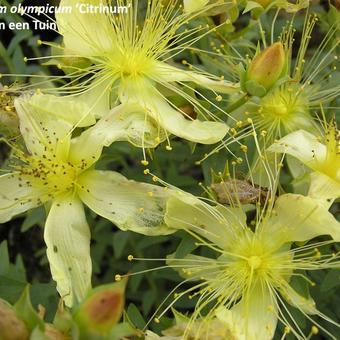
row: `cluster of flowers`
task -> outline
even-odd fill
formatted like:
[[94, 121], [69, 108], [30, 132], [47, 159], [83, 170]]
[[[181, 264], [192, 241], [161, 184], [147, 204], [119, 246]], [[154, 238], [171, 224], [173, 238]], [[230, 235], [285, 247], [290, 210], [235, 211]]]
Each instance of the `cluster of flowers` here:
[[[340, 21], [335, 22], [314, 56], [307, 61], [305, 57], [312, 30], [318, 19], [307, 15], [297, 56], [293, 58], [294, 29], [291, 21], [275, 42], [273, 31], [268, 42], [262, 30], [263, 48], [259, 47], [253, 57], [244, 57], [234, 48], [228, 49], [238, 57], [234, 59], [225, 54], [225, 65], [230, 68], [231, 80], [206, 73], [183, 60], [182, 66], [175, 65], [173, 58], [213, 30], [202, 25], [183, 29], [192, 19], [205, 15], [228, 14], [224, 21], [230, 23], [238, 17], [241, 6], [255, 18], [272, 9], [294, 13], [307, 7], [309, 2], [267, 1], [199, 1], [187, 0], [147, 1], [145, 19], [140, 23], [138, 1], [118, 1], [118, 5], [131, 5], [128, 14], [98, 14], [56, 13], [56, 20], [63, 45], [39, 41], [52, 47], [53, 54], [48, 62], [65, 71], [65, 76], [58, 76], [64, 85], [50, 88], [42, 81], [39, 90], [29, 91], [14, 99], [6, 94], [10, 89], [2, 89], [1, 103], [7, 112], [5, 126], [13, 130], [17, 122], [26, 147], [13, 146], [11, 170], [0, 176], [0, 224], [38, 205], [50, 204], [44, 234], [51, 272], [59, 293], [67, 307], [81, 306], [91, 287], [90, 231], [85, 216], [84, 205], [122, 229], [149, 235], [164, 235], [183, 230], [197, 238], [198, 243], [215, 253], [215, 257], [204, 257], [191, 254], [179, 259], [170, 255], [166, 260], [168, 266], [178, 271], [191, 288], [176, 295], [173, 303], [185, 295], [198, 296], [195, 310], [189, 318], [174, 311], [177, 325], [164, 332], [164, 339], [273, 339], [278, 320], [285, 325], [283, 338], [290, 332], [298, 339], [306, 338], [287, 306], [293, 306], [314, 323], [311, 334], [317, 334], [319, 327], [331, 338], [336, 338], [320, 325], [313, 316], [320, 317], [337, 326], [336, 322], [319, 312], [312, 298], [298, 293], [294, 281], [310, 282], [307, 271], [340, 267], [339, 253], [322, 253], [322, 248], [340, 241], [340, 224], [328, 210], [340, 195], [340, 138], [335, 119], [319, 123], [312, 111], [322, 108], [339, 95], [340, 85], [331, 84], [327, 73], [337, 60], [333, 56], [339, 43], [335, 38]], [[148, 166], [145, 150], [156, 147], [162, 143], [171, 151], [171, 135], [196, 143], [219, 145], [213, 151], [227, 150], [230, 143], [238, 143], [245, 158], [250, 144], [255, 146], [256, 155], [249, 167], [249, 183], [230, 176], [212, 184], [216, 200], [204, 200], [164, 183], [155, 176], [154, 181], [164, 185], [141, 183], [127, 179], [117, 172], [96, 170], [95, 166], [104, 148], [117, 141], [126, 141], [143, 150], [143, 166]], [[294, 193], [277, 194], [280, 172], [285, 156], [295, 178], [308, 173], [309, 188], [305, 195]], [[170, 100], [171, 95], [181, 96], [185, 105], [177, 105]], [[62, 0], [59, 6], [76, 6], [79, 0]], [[147, 339], [163, 338], [148, 330], [145, 335]], [[158, 320], [171, 308], [172, 304], [156, 314]], [[244, 160], [236, 155], [233, 167]], [[224, 96], [228, 97], [229, 105], [223, 108]], [[204, 95], [203, 87], [216, 99]], [[323, 241], [311, 241], [324, 234]], [[254, 218], [250, 221], [248, 211], [253, 211]], [[215, 50], [216, 54], [223, 59], [223, 52]], [[91, 4], [100, 4], [100, 0], [90, 0]], [[108, 327], [99, 330], [105, 335]], [[208, 101], [212, 110], [203, 104]], [[116, 275], [118, 281], [124, 276]]]

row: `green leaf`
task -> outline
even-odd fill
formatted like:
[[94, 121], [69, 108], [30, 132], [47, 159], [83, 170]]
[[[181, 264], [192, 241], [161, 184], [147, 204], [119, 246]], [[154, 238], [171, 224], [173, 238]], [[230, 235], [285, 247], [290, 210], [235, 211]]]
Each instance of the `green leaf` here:
[[117, 259], [121, 257], [123, 253], [125, 247], [126, 247], [130, 234], [129, 232], [121, 231], [117, 231], [114, 233], [113, 240], [113, 247], [116, 260]]
[[321, 284], [320, 289], [321, 292], [326, 293], [340, 285], [340, 274], [338, 270], [333, 270], [329, 272], [328, 272], [324, 278]]
[[135, 329], [128, 323], [121, 323], [113, 327], [108, 337], [109, 340], [120, 340], [129, 336], [135, 335], [137, 333]]
[[3, 241], [0, 245], [0, 275], [6, 275], [9, 270], [10, 263], [9, 260], [9, 256], [8, 252], [7, 241]]
[[254, 96], [262, 97], [266, 94], [266, 90], [265, 88], [254, 81], [253, 80], [249, 80], [245, 82], [245, 87], [248, 93]]
[[191, 236], [189, 235], [185, 235], [181, 242], [176, 250], [175, 254], [175, 258], [183, 258], [197, 248], [196, 243], [195, 245], [196, 240]]
[[18, 301], [15, 303], [14, 308], [15, 309], [17, 314], [26, 324], [29, 329], [32, 330], [38, 326], [39, 328], [43, 329], [44, 325], [43, 321], [39, 318], [38, 314], [34, 309], [31, 303], [29, 289], [30, 291], [30, 287], [31, 286], [27, 285]]
[[28, 213], [21, 227], [21, 232], [24, 232], [28, 230], [34, 226], [35, 225], [42, 225], [44, 220], [46, 216], [44, 208], [42, 206], [35, 209], [34, 209]]
[[141, 329], [143, 329], [146, 323], [142, 315], [136, 306], [132, 303], [130, 303], [127, 310], [127, 314], [132, 323], [138, 328]]

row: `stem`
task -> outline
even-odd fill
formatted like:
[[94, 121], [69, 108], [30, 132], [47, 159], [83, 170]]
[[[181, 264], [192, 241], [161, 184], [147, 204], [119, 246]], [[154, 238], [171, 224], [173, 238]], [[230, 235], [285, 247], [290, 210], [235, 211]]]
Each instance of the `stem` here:
[[235, 102], [231, 104], [226, 108], [226, 112], [229, 113], [231, 113], [247, 102], [252, 97], [248, 94], [245, 94]]

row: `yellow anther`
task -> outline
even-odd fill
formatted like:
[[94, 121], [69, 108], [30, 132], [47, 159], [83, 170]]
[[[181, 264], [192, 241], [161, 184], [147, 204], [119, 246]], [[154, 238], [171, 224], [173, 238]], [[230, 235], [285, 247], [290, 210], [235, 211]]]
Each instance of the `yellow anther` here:
[[149, 165], [149, 162], [147, 160], [143, 160], [142, 159], [141, 164], [145, 166]]
[[172, 149], [173, 148], [169, 145], [167, 145], [166, 148], [167, 151], [171, 151]]
[[223, 96], [219, 95], [216, 97], [216, 101], [221, 102], [223, 98], [221, 97]]
[[245, 145], [241, 145], [240, 148], [242, 151], [246, 153], [248, 151], [248, 147]]
[[311, 332], [313, 332], [311, 333], [315, 335], [319, 333], [319, 329], [315, 326], [312, 326]]
[[133, 255], [129, 255], [128, 257], [128, 261], [132, 261], [134, 259]]
[[118, 281], [116, 282], [121, 281], [122, 278], [121, 275], [117, 274], [115, 276], [115, 281]]
[[232, 128], [229, 130], [231, 135], [234, 136], [237, 134], [237, 130], [234, 128]]
[[146, 169], [143, 171], [145, 175], [149, 174], [150, 172], [150, 170], [148, 169]]

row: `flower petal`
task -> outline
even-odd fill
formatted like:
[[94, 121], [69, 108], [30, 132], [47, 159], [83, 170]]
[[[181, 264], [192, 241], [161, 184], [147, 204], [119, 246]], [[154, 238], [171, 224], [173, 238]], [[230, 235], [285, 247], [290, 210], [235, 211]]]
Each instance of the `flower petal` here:
[[137, 103], [143, 107], [146, 112], [157, 122], [157, 124], [165, 130], [177, 136], [185, 139], [191, 141], [204, 144], [213, 144], [222, 140], [227, 133], [229, 128], [224, 122], [202, 121], [198, 119], [193, 120], [185, 117], [185, 113], [177, 110], [171, 106], [153, 86], [149, 81], [142, 81], [134, 84], [125, 84], [120, 93], [120, 99], [122, 103]]
[[78, 137], [73, 139], [69, 155], [69, 159], [72, 164], [79, 164], [86, 160], [86, 168], [90, 167], [100, 156], [103, 147], [111, 145], [114, 141], [128, 141], [132, 144], [138, 147], [149, 148], [153, 148], [166, 138], [165, 133], [158, 128], [155, 121], [147, 117], [142, 108], [135, 104], [123, 104], [118, 106], [105, 115], [95, 125], [84, 132]]
[[51, 156], [55, 155], [57, 159], [65, 161], [67, 160], [71, 136], [69, 132], [72, 130], [72, 124], [62, 120], [58, 120], [55, 116], [47, 114], [43, 105], [37, 105], [33, 107], [30, 104], [30, 97], [26, 96], [15, 100], [15, 107], [20, 120], [20, 129], [27, 148], [33, 155], [50, 158]]
[[169, 234], [175, 231], [166, 226], [164, 222], [164, 213], [166, 201], [173, 193], [169, 190], [154, 185], [127, 180], [125, 177], [116, 172], [106, 171], [87, 171], [79, 177], [78, 183], [80, 184], [79, 195], [83, 202], [96, 213], [110, 220], [122, 230], [129, 230], [148, 235], [158, 235]]
[[303, 130], [299, 130], [288, 135], [284, 137], [277, 142], [270, 146], [268, 150], [272, 152], [285, 153], [289, 154], [295, 157], [308, 166], [313, 169], [316, 167], [316, 163], [323, 162], [326, 158], [327, 151], [326, 146], [322, 144], [318, 141], [317, 137]]
[[100, 14], [90, 13], [86, 8], [82, 9], [82, 6], [91, 5], [98, 6], [103, 2], [100, 0], [81, 1], [77, 0], [61, 0], [59, 7], [62, 8], [67, 8], [71, 7], [73, 11], [56, 13], [56, 19], [59, 33], [63, 35], [65, 47], [76, 55], [86, 57], [103, 55], [107, 51], [111, 50], [114, 46], [111, 38], [113, 30], [112, 25], [108, 16], [104, 14]]
[[4, 223], [10, 220], [14, 216], [40, 205], [49, 199], [49, 198], [40, 187], [35, 187], [32, 183], [32, 178], [15, 174], [6, 174], [1, 176], [0, 177], [0, 186], [1, 190], [0, 197], [0, 223]]
[[276, 242], [280, 244], [299, 241], [302, 242], [310, 240], [321, 235], [330, 235], [335, 241], [340, 242], [340, 224], [330, 212], [319, 202], [309, 197], [293, 194], [286, 194], [279, 197], [276, 202], [271, 218], [263, 225], [261, 230], [263, 237], [269, 237], [270, 242]]
[[227, 94], [236, 92], [240, 90], [240, 85], [223, 80], [215, 80], [197, 72], [183, 70], [179, 68], [169, 65], [163, 62], [157, 62], [155, 65], [155, 80], [161, 83], [176, 82], [193, 82], [199, 86], [214, 91]]
[[304, 297], [297, 292], [287, 283], [282, 287], [280, 288], [280, 292], [281, 294], [289, 304], [305, 313], [312, 315], [318, 314], [318, 312], [315, 306], [315, 302], [314, 301], [311, 297], [307, 298]]
[[317, 199], [322, 200], [325, 205], [328, 209], [332, 203], [335, 199], [340, 198], [340, 182], [336, 181], [330, 177], [321, 173], [317, 172], [313, 172], [311, 175], [311, 182], [309, 191], [308, 196]]
[[38, 111], [48, 116], [52, 119], [62, 120], [67, 122], [78, 127], [86, 127], [95, 124], [96, 121], [93, 113], [89, 106], [88, 106], [82, 101], [76, 98], [63, 96], [63, 97], [46, 94], [36, 94], [26, 100], [25, 105], [30, 108], [34, 111]]
[[64, 300], [66, 305], [70, 307], [83, 300], [91, 286], [91, 277], [92, 267], [90, 253], [90, 231], [87, 223], [83, 206], [79, 199], [70, 193], [55, 200], [49, 213], [45, 226], [44, 237], [47, 247], [47, 255], [50, 265], [52, 276], [57, 283], [57, 289], [60, 295]]
[[265, 340], [270, 340], [273, 338], [277, 323], [278, 318], [277, 315], [277, 304], [275, 296], [269, 291], [267, 287], [263, 287], [259, 284], [250, 291], [248, 296], [243, 298], [240, 302], [231, 309], [234, 322], [238, 326], [238, 330], [243, 330], [244, 332], [245, 339], [250, 340], [254, 340], [258, 339]]
[[223, 249], [227, 249], [233, 242], [238, 233], [242, 231], [242, 228], [245, 224], [245, 215], [238, 210], [230, 209], [220, 206], [217, 208], [211, 206], [188, 194], [182, 194], [179, 192], [176, 197], [172, 197], [168, 200], [165, 221], [168, 226], [175, 229], [184, 229], [192, 231], [210, 241]]

